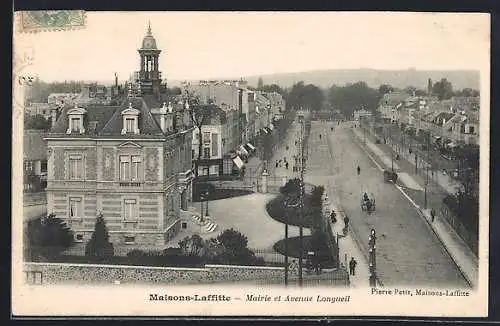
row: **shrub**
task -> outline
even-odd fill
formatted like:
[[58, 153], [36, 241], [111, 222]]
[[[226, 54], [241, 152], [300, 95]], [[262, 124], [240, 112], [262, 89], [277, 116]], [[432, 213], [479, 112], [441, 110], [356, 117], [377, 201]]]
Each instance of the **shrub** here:
[[46, 216], [42, 216], [27, 222], [24, 239], [25, 247], [25, 257], [34, 260], [41, 258], [50, 258], [58, 255], [63, 251], [72, 246], [74, 239], [74, 234], [62, 219], [58, 218], [53, 214]]
[[94, 231], [91, 238], [85, 247], [85, 256], [93, 258], [100, 260], [106, 259], [114, 256], [114, 249], [113, 244], [109, 242], [109, 236], [105, 221], [102, 215], [103, 214], [99, 214], [96, 219]]

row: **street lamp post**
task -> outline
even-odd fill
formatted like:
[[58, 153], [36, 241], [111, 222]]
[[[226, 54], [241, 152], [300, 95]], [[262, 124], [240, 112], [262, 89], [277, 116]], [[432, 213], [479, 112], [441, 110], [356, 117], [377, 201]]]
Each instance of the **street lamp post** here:
[[369, 240], [369, 273], [370, 271], [369, 279], [369, 283], [371, 287], [376, 287], [376, 278], [377, 280], [376, 273], [376, 233], [374, 228], [372, 228], [370, 233]]
[[205, 216], [209, 217], [207, 216], [209, 216], [208, 207], [209, 196], [209, 192], [210, 191], [206, 190], [205, 195], [206, 202], [205, 203], [206, 209]]

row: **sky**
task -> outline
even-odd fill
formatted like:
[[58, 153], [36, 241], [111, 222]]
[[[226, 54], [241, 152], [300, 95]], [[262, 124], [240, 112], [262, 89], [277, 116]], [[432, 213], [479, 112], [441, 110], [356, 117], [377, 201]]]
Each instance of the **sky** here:
[[139, 66], [138, 51], [150, 20], [153, 35], [161, 52], [159, 62], [164, 80], [186, 80], [233, 77], [327, 69], [346, 69], [367, 68], [393, 70], [413, 68], [424, 70], [481, 69], [489, 60], [490, 20], [487, 14], [466, 14], [341, 12], [110, 12], [87, 12], [86, 27], [80, 30], [31, 33], [15, 33], [14, 40], [15, 56], [29, 50], [33, 55], [32, 65], [23, 69], [47, 81], [68, 80], [113, 80], [115, 71], [120, 80], [126, 80]]

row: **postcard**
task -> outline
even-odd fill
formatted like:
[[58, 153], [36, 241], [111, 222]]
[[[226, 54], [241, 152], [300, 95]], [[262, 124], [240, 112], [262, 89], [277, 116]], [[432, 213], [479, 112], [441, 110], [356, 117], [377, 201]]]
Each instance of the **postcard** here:
[[12, 198], [12, 313], [16, 316], [355, 316], [482, 317], [488, 312], [490, 15], [471, 13], [365, 12], [97, 12], [80, 10], [15, 11], [14, 16]]

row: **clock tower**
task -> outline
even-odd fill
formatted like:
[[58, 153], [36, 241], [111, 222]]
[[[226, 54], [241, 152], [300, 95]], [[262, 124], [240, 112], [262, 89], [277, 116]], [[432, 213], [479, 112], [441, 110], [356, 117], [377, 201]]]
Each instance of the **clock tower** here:
[[157, 49], [156, 40], [152, 35], [150, 22], [149, 22], [147, 33], [142, 42], [142, 47], [138, 51], [140, 55], [140, 69], [138, 73], [138, 81], [141, 86], [141, 90], [142, 94], [152, 94], [159, 95], [161, 82], [161, 74], [159, 71], [159, 55], [162, 50]]

